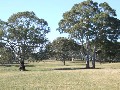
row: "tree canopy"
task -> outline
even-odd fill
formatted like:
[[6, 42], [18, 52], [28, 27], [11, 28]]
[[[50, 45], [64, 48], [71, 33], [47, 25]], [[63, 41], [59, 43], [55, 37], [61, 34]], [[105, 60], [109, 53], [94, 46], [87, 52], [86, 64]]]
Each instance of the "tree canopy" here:
[[[19, 12], [10, 16], [7, 22], [2, 22], [1, 20], [0, 27], [1, 25], [0, 36], [2, 37], [2, 41], [4, 41], [5, 42], [7, 47], [8, 47], [24, 61], [24, 60], [28, 54], [33, 53], [31, 52], [35, 52], [35, 50], [41, 49], [44, 44], [45, 44], [48, 39], [46, 38], [46, 34], [50, 32], [50, 28], [48, 26], [48, 22], [43, 19], [38, 18], [35, 14], [34, 12], [24, 11], [26, 12]], [[3, 38], [3, 34], [4, 32], [4, 36]]]
[[64, 37], [58, 37], [57, 39], [53, 40], [53, 42], [48, 45], [47, 45], [46, 49], [47, 48], [51, 55], [51, 57], [55, 57], [56, 59], [64, 61], [65, 64], [65, 60], [71, 60], [74, 56], [74, 54], [78, 53], [80, 51], [81, 47], [80, 45], [73, 40], [72, 39], [68, 39]]
[[115, 10], [110, 7], [106, 2], [98, 4], [97, 2], [93, 2], [92, 0], [86, 0], [88, 1], [84, 1], [78, 4], [76, 4], [68, 11], [63, 14], [63, 19], [61, 19], [58, 25], [60, 26], [56, 29], [61, 33], [68, 33], [70, 36], [71, 37], [80, 41], [82, 44], [83, 46], [83, 43], [86, 44], [87, 55], [86, 62], [86, 68], [89, 68], [89, 64], [90, 48], [90, 41], [94, 41], [94, 47], [95, 45], [93, 53], [94, 58], [93, 63], [93, 68], [95, 68], [95, 52], [97, 48], [98, 42], [105, 42], [107, 40], [113, 41], [117, 41], [120, 35], [120, 20], [116, 18], [115, 19], [116, 14]]

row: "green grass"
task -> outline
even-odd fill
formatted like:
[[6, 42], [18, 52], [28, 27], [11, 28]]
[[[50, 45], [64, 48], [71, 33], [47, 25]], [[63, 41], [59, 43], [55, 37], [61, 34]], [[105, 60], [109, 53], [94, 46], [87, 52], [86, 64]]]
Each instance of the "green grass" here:
[[96, 65], [96, 69], [84, 69], [85, 65], [85, 63], [78, 62], [66, 62], [66, 66], [64, 66], [62, 62], [56, 61], [50, 61], [46, 62], [32, 63], [26, 64], [26, 67], [27, 71], [19, 71], [18, 69], [18, 65], [0, 66], [0, 90], [120, 90], [120, 63], [109, 63], [101, 64], [97, 63]]

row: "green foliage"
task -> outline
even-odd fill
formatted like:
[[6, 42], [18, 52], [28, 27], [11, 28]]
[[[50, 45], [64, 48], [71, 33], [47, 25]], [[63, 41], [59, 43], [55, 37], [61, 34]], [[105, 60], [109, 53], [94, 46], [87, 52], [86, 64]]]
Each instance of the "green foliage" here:
[[68, 11], [63, 14], [63, 19], [61, 19], [58, 25], [60, 26], [56, 29], [61, 33], [67, 33], [73, 38], [79, 40], [82, 44], [83, 46], [83, 43], [86, 44], [87, 56], [86, 62], [87, 60], [87, 66], [89, 67], [88, 63], [89, 65], [90, 48], [90, 41], [94, 41], [94, 47], [95, 47], [92, 53], [94, 54], [94, 55], [92, 55], [95, 60], [95, 51], [96, 51], [100, 44], [100, 42], [105, 42], [106, 40], [113, 41], [111, 42], [117, 41], [120, 35], [120, 20], [116, 18], [115, 19], [116, 14], [115, 10], [110, 7], [106, 2], [98, 4], [97, 2], [93, 2], [92, 0], [86, 0], [88, 1], [84, 1], [78, 4], [76, 4]]
[[[106, 37], [107, 34], [112, 34], [113, 36], [116, 32], [118, 35], [118, 31], [119, 27], [118, 29], [119, 23], [120, 21], [117, 19], [113, 17], [116, 16], [115, 10], [110, 7], [106, 2], [104, 3], [99, 4], [96, 2], [91, 1], [93, 0], [88, 0], [83, 2], [82, 2], [78, 4], [76, 4], [72, 7], [70, 11], [65, 12], [63, 15], [63, 19], [59, 21], [59, 26], [58, 30], [61, 32], [69, 33], [71, 36], [72, 37], [77, 39], [81, 41], [84, 39], [86, 40], [87, 38], [90, 39], [95, 40], [93, 39], [100, 38], [107, 38], [108, 36]], [[111, 33], [114, 32], [113, 34]]]
[[44, 43], [46, 33], [50, 32], [49, 31], [48, 23], [43, 19], [39, 19], [34, 13], [35, 12], [31, 12], [25, 11], [27, 12], [18, 12], [17, 14], [13, 14], [8, 20], [8, 27], [9, 25], [8, 31], [10, 32], [9, 35], [10, 39], [14, 39], [18, 41], [24, 41], [28, 43], [35, 44]]
[[101, 45], [101, 52], [102, 50], [101, 54], [104, 56], [105, 60], [103, 61], [116, 62], [120, 61], [120, 58], [118, 58], [119, 56], [118, 55], [120, 51], [120, 44], [116, 42], [112, 43], [114, 42], [107, 41], [102, 44], [104, 45]]
[[2, 37], [4, 33], [2, 32], [4, 31], [0, 30], [0, 37]]
[[1, 20], [0, 21], [0, 40], [2, 40], [2, 36], [3, 37], [5, 33], [3, 29], [5, 24], [5, 22]]
[[79, 52], [81, 48], [81, 46], [77, 44], [74, 40], [65, 38], [63, 37], [59, 37], [56, 39], [45, 48], [49, 51], [49, 52], [51, 56], [51, 57], [55, 57], [56, 59], [65, 60], [70, 59], [71, 61], [72, 58], [75, 53], [75, 52]]
[[45, 19], [40, 19], [36, 16], [34, 12], [24, 11], [26, 12], [19, 12], [9, 17], [6, 28], [6, 31], [8, 31], [7, 37], [9, 44], [13, 42], [15, 47], [18, 47], [19, 53], [24, 57], [30, 53], [27, 52], [35, 52], [36, 48], [38, 48], [39, 49], [42, 45], [46, 43], [47, 40], [46, 35], [46, 34], [50, 32], [50, 29], [49, 29], [47, 21], [43, 20]]
[[0, 47], [0, 64], [6, 64], [7, 62], [7, 64], [11, 62], [12, 58], [12, 53], [9, 52], [6, 48]]

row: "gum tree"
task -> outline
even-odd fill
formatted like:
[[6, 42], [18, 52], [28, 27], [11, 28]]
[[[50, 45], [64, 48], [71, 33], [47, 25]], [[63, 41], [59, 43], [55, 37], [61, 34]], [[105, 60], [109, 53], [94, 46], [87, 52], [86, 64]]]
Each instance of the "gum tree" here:
[[[80, 41], [82, 45], [82, 46], [86, 48], [86, 56], [85, 54], [86, 60], [86, 68], [89, 68], [89, 61], [91, 56], [92, 58], [92, 67], [95, 68], [95, 54], [97, 51], [97, 46], [99, 45], [98, 43], [99, 41], [103, 42], [108, 39], [110, 40], [112, 38], [109, 38], [110, 36], [117, 39], [119, 37], [116, 34], [119, 34], [118, 33], [118, 26], [113, 26], [114, 24], [114, 20], [117, 23], [118, 20], [113, 17], [117, 16], [116, 15], [115, 10], [110, 7], [106, 2], [98, 4], [97, 2], [93, 2], [92, 0], [86, 0], [88, 1], [84, 1], [78, 4], [76, 4], [68, 11], [63, 14], [63, 19], [61, 19], [59, 23], [59, 27], [56, 29], [61, 33], [67, 33], [73, 38]], [[94, 42], [93, 46], [95, 47], [91, 48], [90, 42]], [[110, 18], [111, 20], [112, 18], [115, 19], [110, 22]], [[116, 37], [114, 37], [115, 35], [116, 35]]]
[[52, 51], [50, 53], [52, 52], [55, 58], [56, 56], [56, 59], [59, 59], [63, 61], [63, 62], [65, 66], [65, 60], [69, 60], [73, 58], [75, 56], [72, 56], [76, 53], [75, 52], [77, 53], [81, 48], [81, 46], [74, 41], [75, 40], [64, 38], [66, 37], [58, 37], [57, 39], [53, 40], [54, 41], [50, 44], [49, 49], [48, 51]]
[[7, 36], [7, 40], [10, 44], [10, 46], [13, 50], [15, 47], [17, 52], [16, 54], [20, 57], [17, 57], [21, 59], [19, 60], [24, 63], [24, 62], [26, 55], [30, 54], [30, 52], [35, 52], [36, 49], [38, 49], [47, 41], [46, 34], [50, 32], [50, 29], [49, 29], [47, 21], [46, 21], [43, 19], [38, 18], [35, 14], [34, 12], [24, 11], [26, 12], [19, 12], [10, 16], [7, 22], [6, 26]]

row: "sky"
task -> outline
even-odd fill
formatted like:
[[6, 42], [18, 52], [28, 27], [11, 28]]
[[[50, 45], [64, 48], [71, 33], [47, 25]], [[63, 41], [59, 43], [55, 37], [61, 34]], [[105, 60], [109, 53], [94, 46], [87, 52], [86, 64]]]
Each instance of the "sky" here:
[[[86, 0], [1, 0], [0, 3], [1, 3], [0, 8], [0, 19], [4, 21], [8, 21], [7, 20], [11, 15], [16, 13], [18, 12], [29, 11], [33, 11], [36, 15], [38, 17], [44, 19], [48, 22], [49, 27], [51, 28], [51, 31], [48, 35], [47, 33], [47, 37], [51, 42], [58, 37], [67, 37], [67, 34], [60, 34], [57, 30], [56, 32], [56, 28], [58, 28], [58, 23], [62, 18], [63, 13], [65, 13], [65, 12], [70, 10], [74, 4], [76, 4], [84, 1]], [[118, 20], [119, 18], [120, 20], [120, 5], [118, 0], [92, 0], [99, 3], [107, 2], [112, 8], [116, 10]]]

